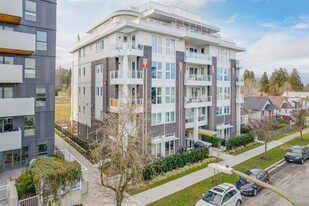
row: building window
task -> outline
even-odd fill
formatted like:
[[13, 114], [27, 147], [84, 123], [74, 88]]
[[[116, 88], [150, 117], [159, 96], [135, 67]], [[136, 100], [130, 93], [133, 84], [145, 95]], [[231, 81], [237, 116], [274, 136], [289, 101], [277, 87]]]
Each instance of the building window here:
[[9, 25], [4, 24], [0, 24], [0, 30], [13, 31], [14, 31], [14, 27]]
[[46, 106], [46, 88], [44, 87], [37, 87], [36, 90], [36, 105], [37, 107], [41, 107]]
[[166, 77], [164, 78], [169, 79], [175, 79], [175, 64], [173, 63], [166, 63], [166, 66], [165, 71]]
[[166, 112], [165, 115], [165, 122], [168, 123], [176, 121], [175, 120], [175, 112]]
[[100, 87], [100, 96], [103, 96], [103, 87]]
[[166, 87], [165, 90], [165, 103], [175, 103], [175, 87]]
[[9, 132], [13, 130], [13, 117], [9, 117], [11, 118], [0, 118], [0, 133], [3, 132]]
[[25, 58], [25, 69], [24, 74], [25, 72], [24, 77], [27, 78], [35, 78], [36, 70], [35, 71], [36, 64], [36, 60], [32, 58]]
[[96, 96], [99, 96], [99, 87], [96, 87]]
[[36, 21], [36, 2], [28, 0], [26, 0], [25, 3], [25, 19], [31, 21]]
[[153, 113], [152, 116], [152, 125], [155, 125], [163, 123], [162, 122], [162, 114], [160, 113]]
[[86, 71], [85, 66], [83, 69], [83, 74], [85, 77]]
[[95, 65], [95, 69], [97, 74], [102, 73], [103, 73], [103, 64], [98, 64], [100, 65]]
[[230, 88], [228, 87], [224, 87], [224, 100], [229, 100], [230, 98]]
[[37, 41], [36, 46], [37, 44], [37, 50], [43, 51], [47, 51], [47, 32], [37, 31], [37, 35], [36, 37]]
[[217, 113], [218, 117], [220, 115], [222, 115], [222, 107], [217, 107]]
[[78, 94], [81, 94], [81, 88], [79, 86], [78, 90]]
[[28, 165], [28, 146], [23, 145], [22, 148], [22, 165], [24, 166]]
[[81, 76], [81, 69], [79, 67], [79, 76]]
[[173, 141], [169, 141], [165, 142], [165, 156], [173, 155], [175, 152], [174, 147], [175, 143], [174, 139]]
[[162, 37], [154, 36], [152, 36], [152, 52], [155, 53], [162, 54]]
[[160, 87], [152, 87], [152, 104], [162, 104], [162, 88]]
[[83, 57], [85, 57], [85, 48], [83, 48]]
[[83, 87], [83, 93], [85, 96], [85, 87]]
[[24, 119], [24, 136], [34, 136], [35, 134], [35, 116], [25, 116]]
[[97, 52], [103, 50], [104, 50], [104, 40], [99, 40], [101, 41], [96, 42], [96, 50]]
[[47, 155], [48, 151], [48, 147], [46, 142], [42, 143], [39, 143], [38, 146], [38, 155], [42, 157], [48, 156]]
[[13, 98], [13, 87], [0, 87], [0, 99], [3, 98]]
[[175, 55], [175, 40], [174, 40], [167, 38], [166, 39], [166, 54], [169, 55]]
[[83, 113], [85, 113], [85, 106], [83, 106]]
[[78, 112], [80, 112], [80, 104], [78, 107]]
[[221, 87], [217, 87], [217, 100], [222, 100], [223, 98], [223, 88]]
[[224, 114], [230, 114], [230, 106], [224, 106]]
[[222, 68], [218, 68], [217, 71], [217, 81], [223, 81], [223, 69]]
[[224, 81], [230, 81], [229, 69], [224, 69]]
[[162, 79], [162, 62], [152, 62], [152, 78], [155, 79]]
[[81, 58], [81, 49], [79, 49], [78, 53], [78, 57]]
[[13, 65], [14, 63], [14, 57], [2, 56], [0, 56], [0, 64], [9, 64]]

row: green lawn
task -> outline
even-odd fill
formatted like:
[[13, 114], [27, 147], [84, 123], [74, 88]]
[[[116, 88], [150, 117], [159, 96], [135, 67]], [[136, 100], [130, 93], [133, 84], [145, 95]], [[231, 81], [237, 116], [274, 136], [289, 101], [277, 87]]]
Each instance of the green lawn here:
[[280, 135], [274, 137], [269, 140], [269, 142], [276, 140], [278, 140], [291, 134], [293, 134], [299, 131], [295, 130], [291, 130], [291, 131], [284, 133]]
[[[211, 177], [191, 186], [173, 194], [150, 204], [148, 204], [154, 206], [156, 205], [160, 206], [164, 205], [194, 205], [202, 196], [204, 194], [215, 185], [211, 182], [216, 178]], [[309, 133], [303, 135], [304, 141], [300, 142], [300, 136], [284, 144], [272, 149], [267, 152], [268, 156], [272, 159], [268, 160], [264, 160], [260, 158], [265, 154], [259, 155], [248, 160], [240, 164], [235, 166], [234, 169], [244, 172], [254, 167], [266, 168], [284, 158], [284, 154], [286, 153], [286, 150], [290, 148], [290, 146], [297, 144], [302, 144], [306, 145], [309, 144]], [[230, 183], [235, 184], [238, 179], [237, 175], [233, 174], [233, 175], [222, 174], [222, 182], [226, 182]]]
[[179, 178], [205, 168], [211, 163], [217, 163], [223, 160], [220, 159], [218, 158], [215, 159], [217, 160], [206, 163], [201, 165], [190, 169], [179, 174], [173, 175], [167, 178], [157, 182], [151, 183], [153, 184], [147, 183], [146, 187], [136, 190], [129, 191], [129, 194], [132, 195], [137, 194], [150, 189], [161, 185]]
[[263, 143], [259, 143], [257, 144], [252, 146], [241, 150], [236, 152], [230, 155], [234, 155], [235, 156], [248, 151], [258, 147], [262, 145], [263, 145]]

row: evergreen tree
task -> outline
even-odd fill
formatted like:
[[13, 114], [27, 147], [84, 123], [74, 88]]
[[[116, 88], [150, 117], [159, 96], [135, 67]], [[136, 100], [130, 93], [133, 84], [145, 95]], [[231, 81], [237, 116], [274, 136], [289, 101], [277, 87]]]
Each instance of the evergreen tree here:
[[264, 72], [260, 81], [261, 91], [267, 92], [265, 90], [266, 85], [268, 85], [269, 81], [268, 82], [268, 77], [266, 72]]
[[254, 72], [246, 69], [244, 72], [243, 76], [244, 80], [249, 79], [254, 79], [255, 81], [255, 76]]
[[72, 72], [70, 67], [67, 78], [66, 79], [66, 88], [68, 88], [71, 84], [71, 82]]
[[293, 70], [290, 76], [287, 81], [289, 82], [292, 87], [293, 91], [303, 91], [304, 86], [301, 81], [301, 78], [297, 70], [298, 69], [293, 69]]

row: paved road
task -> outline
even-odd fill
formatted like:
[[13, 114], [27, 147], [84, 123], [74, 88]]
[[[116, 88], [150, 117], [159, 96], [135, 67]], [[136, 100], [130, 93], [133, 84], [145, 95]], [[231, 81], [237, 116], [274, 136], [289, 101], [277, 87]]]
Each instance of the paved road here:
[[[290, 195], [298, 201], [299, 201], [302, 206], [309, 206], [309, 174], [309, 160], [307, 160], [304, 165], [292, 163], [285, 163], [284, 167], [278, 172], [270, 176], [270, 184], [274, 185]], [[288, 201], [272, 192], [268, 190], [264, 189], [259, 192], [257, 196], [253, 197], [243, 197], [243, 206], [255, 206], [259, 205], [268, 206], [289, 206], [291, 205]]]

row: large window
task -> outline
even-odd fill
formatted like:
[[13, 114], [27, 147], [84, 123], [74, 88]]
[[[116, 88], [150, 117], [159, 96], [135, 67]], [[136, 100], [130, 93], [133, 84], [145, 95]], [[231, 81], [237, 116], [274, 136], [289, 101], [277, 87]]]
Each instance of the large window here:
[[13, 87], [0, 87], [0, 98], [13, 98]]
[[24, 121], [25, 119], [24, 126], [24, 136], [34, 136], [35, 134], [35, 117], [33, 116], [25, 116]]
[[224, 69], [224, 81], [230, 81], [230, 75], [229, 74], [230, 70], [228, 69]]
[[44, 87], [37, 87], [36, 90], [36, 105], [37, 107], [41, 107], [46, 106], [46, 88]]
[[14, 57], [2, 56], [0, 56], [0, 64], [14, 64]]
[[25, 19], [31, 21], [36, 21], [36, 2], [28, 0], [26, 0], [25, 3]]
[[101, 73], [102, 75], [103, 71], [103, 64], [98, 64], [100, 65], [95, 65], [95, 70], [97, 74]]
[[155, 79], [162, 79], [162, 62], [152, 62], [152, 78]]
[[152, 104], [162, 104], [162, 88], [160, 87], [152, 87]]
[[175, 79], [175, 68], [176, 70], [175, 65], [174, 63], [166, 63], [165, 73], [166, 75], [165, 74], [165, 79]]
[[0, 24], [0, 30], [14, 31], [14, 27], [10, 25], [2, 24]]
[[230, 88], [228, 87], [224, 87], [224, 100], [229, 100], [230, 98]]
[[217, 113], [218, 117], [220, 115], [222, 115], [222, 107], [217, 107]]
[[175, 112], [166, 112], [165, 115], [165, 121], [166, 123], [175, 122]]
[[37, 50], [43, 51], [47, 51], [47, 32], [39, 31], [37, 31], [37, 35], [36, 37], [37, 41], [36, 46], [37, 44]]
[[152, 36], [152, 52], [155, 53], [162, 54], [162, 37], [154, 36]]
[[97, 52], [103, 50], [104, 50], [104, 40], [99, 40], [101, 41], [96, 42], [96, 50]]
[[36, 69], [35, 71], [36, 64], [36, 60], [33, 58], [25, 58], [25, 69], [24, 73], [25, 71], [24, 77], [27, 78], [35, 78]]
[[160, 113], [152, 113], [152, 125], [161, 124], [162, 122], [162, 114]]
[[165, 90], [165, 103], [175, 103], [175, 87], [166, 87]]
[[217, 87], [217, 100], [222, 100], [223, 98], [223, 88], [221, 87]]
[[175, 153], [174, 147], [175, 143], [174, 139], [173, 141], [169, 141], [165, 142], [165, 156], [167, 156], [171, 155]]
[[171, 38], [166, 38], [166, 54], [169, 55], [175, 55], [175, 40], [169, 39]]
[[13, 130], [13, 118], [11, 117], [9, 118], [0, 118], [0, 133], [3, 132], [8, 132]]
[[230, 114], [230, 106], [224, 106], [224, 114]]
[[218, 68], [217, 71], [217, 81], [223, 81], [223, 69], [222, 68]]
[[38, 155], [40, 156], [44, 156], [42, 157], [47, 156], [48, 149], [47, 144], [46, 142], [41, 142], [43, 143], [39, 143], [38, 146]]

